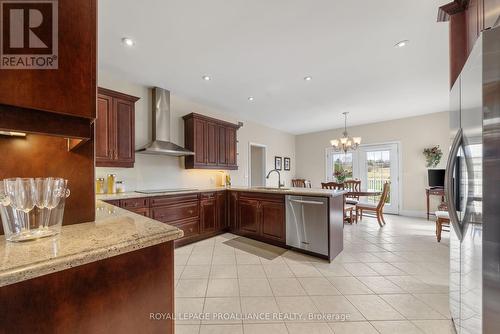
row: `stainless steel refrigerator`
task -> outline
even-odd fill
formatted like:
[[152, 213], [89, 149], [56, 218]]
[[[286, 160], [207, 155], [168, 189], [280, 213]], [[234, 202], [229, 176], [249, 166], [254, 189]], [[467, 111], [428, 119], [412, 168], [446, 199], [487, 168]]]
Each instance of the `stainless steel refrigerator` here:
[[484, 31], [478, 40], [451, 92], [450, 111], [451, 148], [447, 166], [445, 186], [452, 230], [450, 234], [450, 311], [457, 332], [461, 334], [470, 333], [500, 333], [500, 27]]

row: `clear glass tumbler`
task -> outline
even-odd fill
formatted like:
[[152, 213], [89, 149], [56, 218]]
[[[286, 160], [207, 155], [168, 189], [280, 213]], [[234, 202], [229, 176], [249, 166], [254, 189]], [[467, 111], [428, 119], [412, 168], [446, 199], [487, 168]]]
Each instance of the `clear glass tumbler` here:
[[60, 178], [48, 177], [50, 178], [23, 178], [7, 179], [3, 181], [0, 190], [0, 212], [4, 228], [5, 236], [9, 241], [21, 241], [35, 239], [56, 234], [60, 232], [63, 218], [65, 199], [69, 196], [70, 192], [67, 188], [67, 180]]

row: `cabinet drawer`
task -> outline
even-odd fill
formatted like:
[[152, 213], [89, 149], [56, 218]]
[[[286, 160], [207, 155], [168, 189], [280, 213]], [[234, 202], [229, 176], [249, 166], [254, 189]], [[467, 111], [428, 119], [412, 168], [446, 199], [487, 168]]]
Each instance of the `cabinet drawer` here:
[[134, 213], [145, 216], [145, 217], [149, 217], [150, 215], [150, 209], [148, 208], [130, 208], [132, 209], [128, 209], [128, 211], [134, 212]]
[[112, 205], [119, 207], [120, 207], [120, 200], [107, 200], [103, 201], [105, 202]]
[[176, 224], [172, 224], [183, 231], [184, 233], [184, 238], [199, 234], [200, 232], [200, 227], [199, 220], [195, 219], [197, 220], [189, 220], [189, 221]]
[[200, 199], [202, 200], [206, 200], [215, 199], [215, 193], [213, 192], [209, 192], [207, 193], [201, 193], [200, 195]]
[[121, 207], [125, 209], [144, 208], [148, 208], [149, 206], [149, 199], [147, 198], [133, 198], [131, 199], [127, 199], [121, 200]]
[[280, 194], [263, 193], [253, 192], [241, 192], [239, 195], [240, 199], [244, 199], [259, 200], [273, 201], [277, 202], [284, 203], [285, 199], [284, 195]]
[[175, 204], [187, 202], [197, 201], [198, 199], [198, 194], [191, 194], [187, 195], [167, 196], [158, 197], [155, 197], [151, 198], [151, 207], [158, 207]]
[[192, 218], [196, 218], [199, 216], [198, 201], [192, 202], [177, 204], [162, 207], [152, 208], [152, 218], [166, 223]]

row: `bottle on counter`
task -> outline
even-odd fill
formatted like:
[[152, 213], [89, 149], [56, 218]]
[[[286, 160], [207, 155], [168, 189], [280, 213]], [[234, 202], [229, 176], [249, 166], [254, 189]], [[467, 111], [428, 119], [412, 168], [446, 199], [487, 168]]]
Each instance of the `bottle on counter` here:
[[116, 181], [116, 193], [123, 193], [127, 190], [125, 190], [125, 185], [124, 181], [119, 180], [121, 181]]
[[105, 179], [103, 178], [97, 178], [95, 188], [96, 194], [104, 194], [105, 192]]
[[116, 192], [116, 174], [108, 174], [107, 179], [107, 193], [110, 194], [115, 194]]
[[231, 176], [228, 174], [226, 174], [226, 186], [229, 186], [227, 187], [231, 186]]

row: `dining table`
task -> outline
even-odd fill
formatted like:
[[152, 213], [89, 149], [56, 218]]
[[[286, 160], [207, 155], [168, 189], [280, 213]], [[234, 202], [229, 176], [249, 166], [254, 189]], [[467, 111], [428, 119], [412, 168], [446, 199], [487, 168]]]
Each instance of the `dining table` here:
[[[354, 198], [365, 197], [378, 196], [382, 195], [382, 191], [349, 191], [344, 194], [344, 198]], [[353, 220], [353, 216], [355, 215], [357, 216], [357, 212], [352, 212], [357, 209], [355, 205], [347, 205], [345, 209], [346, 213], [344, 219], [350, 224], [352, 224]], [[347, 211], [349, 214], [349, 216], [347, 216]], [[357, 222], [357, 217], [356, 219]]]
[[344, 195], [347, 197], [363, 197], [378, 196], [382, 195], [382, 191], [349, 191]]

